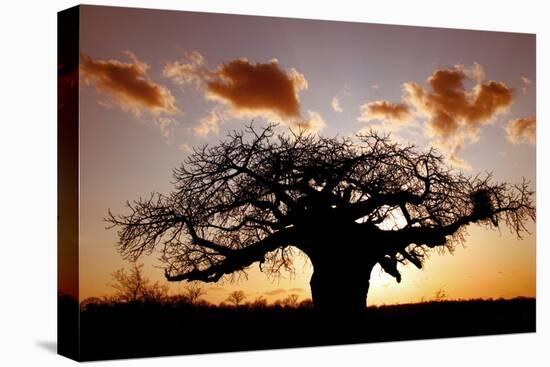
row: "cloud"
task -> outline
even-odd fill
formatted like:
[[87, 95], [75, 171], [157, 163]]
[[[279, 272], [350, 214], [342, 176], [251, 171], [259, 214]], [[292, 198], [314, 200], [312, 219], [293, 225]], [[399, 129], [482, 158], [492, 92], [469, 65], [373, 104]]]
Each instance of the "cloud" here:
[[403, 103], [393, 103], [385, 101], [373, 101], [375, 102], [366, 103], [360, 106], [361, 113], [358, 119], [359, 121], [368, 122], [374, 120], [379, 120], [391, 122], [404, 123], [408, 122], [412, 116], [409, 107]]
[[303, 288], [291, 288], [287, 291], [292, 292], [300, 292], [304, 290]]
[[454, 165], [466, 169], [471, 169], [471, 165], [465, 160], [459, 157], [459, 153], [461, 152], [464, 147], [465, 143], [465, 138], [461, 135], [457, 135], [452, 142], [447, 142], [447, 144], [441, 147], [448, 150], [447, 155], [447, 159]]
[[438, 69], [427, 80], [428, 88], [424, 88], [416, 83], [405, 83], [403, 87], [406, 93], [405, 99], [421, 114], [428, 119], [427, 124], [429, 131], [442, 142], [448, 141], [456, 134], [466, 133], [473, 138], [477, 137], [480, 127], [487, 123], [491, 122], [494, 118], [508, 109], [513, 100], [512, 90], [503, 83], [494, 81], [483, 82], [479, 79], [471, 91], [466, 90], [464, 83], [468, 77], [462, 69], [456, 67], [452, 69]]
[[265, 295], [268, 295], [273, 296], [282, 294], [287, 292], [287, 290], [282, 288], [278, 288], [270, 291], [264, 292]]
[[522, 85], [522, 93], [525, 95], [530, 87], [532, 83], [532, 81], [528, 78], [524, 76], [520, 77]]
[[462, 71], [468, 78], [476, 82], [476, 83], [480, 83], [484, 81], [486, 77], [486, 75], [484, 69], [479, 63], [475, 62], [474, 62], [472, 66], [468, 67], [462, 64], [459, 64], [455, 65], [455, 69]]
[[343, 112], [343, 110], [340, 105], [340, 103], [339, 96], [337, 95], [333, 97], [331, 101], [331, 106], [334, 112], [341, 113]]
[[193, 152], [193, 148], [189, 144], [185, 143], [181, 144], [178, 147], [179, 150], [187, 154], [189, 154]]
[[524, 76], [523, 76], [520, 78], [523, 84], [528, 85], [532, 84], [531, 80], [528, 78]]
[[272, 290], [264, 292], [265, 295], [270, 296], [275, 296], [280, 295], [286, 293], [299, 293], [303, 291], [303, 288], [293, 288], [287, 289], [281, 288], [277, 288]]
[[536, 138], [536, 119], [533, 115], [532, 117], [520, 118], [509, 121], [505, 128], [508, 140], [514, 144], [518, 144], [524, 142], [535, 144]]
[[223, 112], [218, 109], [213, 108], [207, 115], [200, 119], [199, 124], [193, 128], [195, 134], [201, 137], [205, 137], [211, 133], [215, 134], [219, 134], [219, 124], [222, 119]]
[[174, 103], [174, 97], [167, 88], [152, 81], [146, 73], [150, 66], [141, 61], [130, 51], [125, 52], [131, 62], [123, 62], [116, 60], [104, 60], [94, 59], [81, 52], [80, 71], [85, 85], [94, 85], [97, 91], [110, 97], [113, 103], [119, 106], [122, 110], [131, 112], [139, 117], [145, 111], [155, 115], [163, 113], [168, 114], [174, 114], [179, 112]]
[[[185, 52], [182, 60], [166, 64], [162, 74], [180, 85], [194, 85], [203, 91], [206, 98], [223, 106], [223, 115], [229, 118], [249, 118], [260, 117], [281, 122], [292, 127], [304, 127], [310, 131], [320, 128], [322, 120], [318, 114], [305, 116], [301, 114], [300, 92], [308, 88], [308, 82], [304, 75], [292, 68], [288, 70], [283, 69], [276, 58], [264, 63], [254, 63], [245, 58], [240, 58], [223, 63], [214, 69], [208, 69], [205, 59], [198, 51]], [[218, 108], [218, 115], [214, 116], [212, 112], [200, 121], [195, 133], [201, 134], [218, 133], [219, 111], [222, 109]]]
[[[400, 103], [393, 103], [386, 101], [376, 101], [362, 105], [359, 120], [368, 122], [374, 119], [397, 122], [407, 122], [414, 117], [425, 120], [424, 127], [426, 135], [430, 137], [434, 145], [446, 151], [449, 161], [463, 167], [468, 167], [467, 162], [458, 157], [462, 150], [467, 143], [473, 143], [479, 140], [480, 129], [485, 125], [494, 121], [496, 117], [508, 111], [513, 101], [513, 91], [505, 83], [494, 81], [486, 81], [485, 71], [480, 64], [475, 63], [471, 68], [459, 65], [446, 69], [437, 69], [427, 78], [425, 86], [414, 82], [407, 82], [402, 85], [404, 95]], [[467, 82], [474, 84], [470, 89], [465, 88]]]
[[304, 131], [310, 133], [315, 133], [320, 131], [326, 127], [326, 123], [322, 117], [318, 112], [308, 110], [307, 112], [308, 118], [302, 120], [298, 120], [294, 121], [292, 125], [290, 126], [291, 130], [297, 131]]
[[331, 107], [334, 112], [338, 113], [342, 113], [343, 109], [341, 105], [341, 98], [345, 95], [350, 95], [351, 93], [347, 84], [343, 84], [343, 89], [338, 92], [331, 100]]
[[188, 52], [184, 50], [184, 62], [173, 62], [166, 64], [163, 70], [163, 75], [168, 78], [170, 78], [175, 82], [179, 84], [195, 84], [198, 88], [202, 83], [203, 79], [207, 77], [209, 73], [205, 66], [205, 59], [203, 55], [196, 51]]
[[163, 116], [155, 116], [154, 121], [155, 125], [159, 127], [161, 134], [165, 139], [167, 141], [169, 141], [173, 134], [174, 129], [178, 124], [178, 123], [175, 119]]
[[215, 73], [213, 78], [207, 81], [207, 94], [209, 98], [218, 100], [229, 104], [235, 112], [249, 114], [256, 112], [274, 113], [283, 119], [301, 117], [300, 112], [299, 91], [306, 89], [308, 85], [304, 76], [293, 68], [287, 73], [281, 68], [276, 60], [265, 63], [251, 63], [244, 59], [238, 59], [221, 65]]

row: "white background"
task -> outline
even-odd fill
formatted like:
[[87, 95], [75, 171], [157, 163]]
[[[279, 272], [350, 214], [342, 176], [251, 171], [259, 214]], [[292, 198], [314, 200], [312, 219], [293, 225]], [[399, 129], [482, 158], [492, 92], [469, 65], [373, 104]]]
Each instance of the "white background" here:
[[[0, 366], [69, 365], [75, 363], [55, 354], [56, 326], [56, 22], [56, 12], [77, 3], [70, 1], [13, 1], [4, 1], [0, 23], [0, 96], [0, 234]], [[549, 364], [548, 285], [548, 252], [549, 224], [548, 167], [548, 105], [548, 72], [550, 67], [548, 13], [544, 1], [452, 1], [353, 1], [341, 0], [322, 3], [318, 1], [217, 1], [211, 0], [165, 1], [94, 1], [99, 4], [338, 20], [537, 33], [537, 189], [537, 334], [484, 337], [285, 350], [101, 362], [96, 365], [105, 366], [147, 365], [170, 366], [192, 365], [211, 366], [266, 366], [307, 364], [340, 365], [473, 366], [540, 366]]]

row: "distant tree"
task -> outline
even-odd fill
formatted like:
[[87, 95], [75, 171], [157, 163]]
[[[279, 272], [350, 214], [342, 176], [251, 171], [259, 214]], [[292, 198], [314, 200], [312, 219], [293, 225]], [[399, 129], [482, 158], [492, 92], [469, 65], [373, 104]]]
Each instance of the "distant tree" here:
[[162, 285], [158, 282], [152, 283], [143, 275], [143, 264], [138, 264], [133, 262], [128, 273], [125, 268], [119, 269], [112, 273], [113, 282], [112, 287], [116, 290], [115, 299], [119, 302], [127, 302], [131, 303], [142, 302], [161, 302], [167, 297], [168, 289], [168, 285]]
[[87, 311], [95, 309], [104, 304], [106, 304], [104, 300], [98, 297], [89, 297], [80, 302], [80, 309], [83, 311]]
[[313, 303], [311, 299], [309, 298], [302, 300], [298, 305], [299, 308], [304, 308], [308, 309], [309, 308], [313, 308]]
[[439, 302], [443, 301], [447, 298], [447, 294], [443, 287], [437, 290], [434, 296], [434, 301]]
[[282, 300], [278, 299], [276, 299], [271, 305], [273, 309], [280, 309], [284, 307], [283, 303], [282, 305]]
[[200, 297], [206, 294], [206, 292], [203, 287], [202, 287], [197, 284], [193, 284], [193, 283], [186, 286], [184, 292], [184, 298], [191, 304], [198, 304]]
[[250, 307], [253, 309], [259, 310], [260, 309], [266, 309], [268, 306], [267, 300], [262, 296], [260, 296], [256, 298], [250, 303]]
[[230, 293], [226, 301], [231, 304], [238, 308], [246, 298], [246, 296], [244, 292], [240, 290], [237, 290]]
[[143, 297], [142, 301], [152, 303], [163, 303], [167, 299], [168, 295], [169, 287], [165, 284], [161, 284], [157, 281], [152, 283], [146, 287], [143, 293]]
[[298, 302], [299, 296], [296, 294], [290, 294], [281, 301], [283, 302], [281, 302], [284, 307], [292, 308], [296, 308], [298, 306]]
[[117, 248], [125, 258], [135, 260], [157, 248], [162, 252], [166, 278], [170, 281], [193, 281], [214, 282], [241, 271], [256, 263], [268, 274], [276, 274], [283, 269], [292, 269], [292, 248], [298, 248], [308, 256], [314, 269], [310, 283], [314, 307], [324, 312], [354, 312], [365, 308], [371, 270], [377, 263], [400, 283], [398, 264], [412, 263], [420, 269], [428, 251], [435, 248], [451, 250], [465, 239], [467, 226], [474, 223], [493, 228], [504, 224], [519, 236], [526, 231], [526, 220], [535, 218], [533, 194], [525, 180], [519, 185], [492, 182], [491, 174], [468, 176], [446, 167], [442, 156], [432, 149], [421, 153], [412, 146], [403, 146], [373, 132], [350, 138], [327, 138], [304, 134], [276, 135], [274, 125], [261, 129], [251, 126], [244, 132], [232, 132], [226, 141], [196, 150], [181, 167], [174, 170], [174, 191], [168, 195], [158, 194], [128, 204], [128, 214], [116, 216], [109, 212], [108, 222], [119, 228]]

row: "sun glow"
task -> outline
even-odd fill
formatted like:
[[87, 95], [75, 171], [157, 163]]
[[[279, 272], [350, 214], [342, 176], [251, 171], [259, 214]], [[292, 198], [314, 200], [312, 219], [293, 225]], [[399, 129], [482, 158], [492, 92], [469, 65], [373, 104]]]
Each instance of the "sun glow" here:
[[377, 225], [381, 230], [389, 231], [394, 230], [398, 230], [403, 228], [408, 224], [402, 212], [399, 208], [381, 208], [381, 210], [387, 210], [387, 212], [384, 219], [381, 223]]
[[[475, 126], [473, 137], [463, 131], [443, 147], [458, 149], [458, 158], [468, 161], [473, 172], [493, 171], [496, 181], [518, 182], [523, 177], [535, 183], [535, 147], [530, 135], [513, 137], [526, 129], [505, 130], [510, 121], [535, 114], [535, 38], [530, 35], [479, 33], [461, 30], [441, 30], [435, 34], [431, 29], [376, 26], [363, 32], [355, 25], [337, 22], [304, 23], [303, 28], [312, 31], [280, 37], [281, 30], [294, 28], [294, 21], [266, 18], [259, 23], [244, 19], [236, 24], [231, 16], [209, 15], [218, 25], [214, 28], [192, 16], [175, 12], [157, 12], [145, 23], [137, 10], [119, 10], [115, 14], [103, 7], [86, 7], [82, 12], [81, 51], [89, 54], [88, 75], [96, 84], [83, 87], [80, 93], [80, 200], [79, 283], [80, 299], [111, 293], [111, 273], [129, 265], [116, 250], [117, 235], [115, 230], [105, 230], [108, 207], [115, 213], [124, 213], [124, 201], [148, 195], [152, 191], [168, 193], [172, 190], [172, 169], [179, 166], [194, 149], [205, 144], [214, 146], [232, 130], [240, 130], [254, 118], [260, 125], [267, 108], [317, 122], [323, 136], [353, 136], [361, 130], [378, 125], [392, 126], [391, 140], [427, 147], [450, 131], [434, 130], [436, 113], [449, 111], [455, 105], [442, 93], [458, 71], [452, 68], [443, 73], [431, 68], [435, 61], [443, 67], [473, 61], [483, 65], [487, 80], [495, 79], [499, 84], [487, 85], [487, 97], [506, 88], [530, 88], [528, 93], [517, 93], [507, 111], [492, 115], [489, 123]], [[399, 284], [377, 264], [371, 272], [368, 304], [415, 302], [430, 298], [442, 287], [451, 298], [535, 296], [535, 246], [534, 223], [528, 223], [532, 233], [519, 240], [506, 232], [490, 232], [485, 228], [470, 226], [464, 249], [458, 246], [453, 256], [432, 251], [421, 270], [412, 265], [396, 264], [403, 280]], [[284, 272], [280, 278], [268, 277], [256, 262], [247, 269], [247, 276], [236, 282], [204, 283], [205, 300], [215, 303], [223, 302], [232, 290], [244, 290], [249, 302], [262, 295], [271, 301], [296, 293], [303, 299], [311, 297], [309, 283], [313, 269], [306, 255], [296, 250], [294, 256], [294, 273]], [[184, 85], [164, 74], [166, 65], [184, 65], [181, 52], [172, 45], [195, 45], [186, 52], [196, 51], [187, 63], [192, 66], [203, 73], [191, 74], [193, 83]], [[172, 293], [180, 293], [186, 282], [167, 282], [157, 256], [140, 258], [148, 278], [169, 285]], [[399, 230], [408, 224], [400, 209], [388, 207], [379, 228], [386, 231]], [[263, 85], [274, 89], [270, 83], [246, 83], [248, 76], [259, 77], [263, 75], [276, 76], [279, 94], [263, 93]], [[378, 104], [368, 117], [378, 116], [387, 120], [361, 120], [361, 105], [386, 100], [393, 104]], [[221, 82], [221, 72], [227, 72], [231, 80], [242, 81], [247, 93], [235, 94], [234, 88]], [[412, 121], [403, 124], [404, 111], [399, 102], [420, 113]], [[341, 57], [349, 53], [349, 34], [361, 40], [361, 48], [354, 48], [354, 57]], [[413, 93], [406, 93], [415, 103], [405, 103], [399, 86], [408, 81]], [[320, 39], [330, 40], [331, 53], [312, 46]], [[217, 60], [241, 60], [230, 65], [242, 69], [225, 69]], [[136, 42], [136, 34], [147, 34], [149, 39], [163, 42]], [[153, 116], [178, 120], [166, 127]], [[511, 48], [517, 51], [513, 63], [501, 62], [508, 58]], [[387, 48], [387, 34], [392, 30], [394, 47]], [[119, 11], [131, 20], [121, 28]], [[426, 103], [438, 98], [444, 101], [431, 109]], [[119, 50], [131, 50], [138, 56], [127, 58]], [[338, 108], [331, 107], [331, 98], [338, 93]], [[215, 90], [209, 90], [208, 78], [215, 80]], [[113, 75], [103, 72], [106, 66], [116, 69]], [[411, 42], [412, 31], [423, 43]], [[444, 34], [454, 41], [441, 43]], [[473, 46], [462, 48], [456, 53], [456, 44]], [[204, 98], [214, 92], [219, 99]], [[142, 117], [136, 120], [136, 111], [141, 111]], [[418, 47], [431, 43], [438, 47]], [[274, 38], [282, 42], [265, 42]], [[248, 99], [258, 95], [262, 100]], [[366, 238], [363, 246], [371, 245]]]

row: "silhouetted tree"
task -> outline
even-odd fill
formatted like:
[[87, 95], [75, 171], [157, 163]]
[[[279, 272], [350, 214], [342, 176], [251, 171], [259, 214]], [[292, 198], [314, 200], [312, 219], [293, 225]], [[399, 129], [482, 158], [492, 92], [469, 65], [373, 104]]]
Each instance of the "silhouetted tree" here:
[[174, 191], [166, 195], [158, 193], [128, 204], [129, 213], [117, 217], [109, 212], [109, 221], [119, 228], [118, 250], [124, 257], [134, 260], [159, 248], [165, 265], [166, 278], [171, 281], [192, 281], [215, 282], [224, 276], [235, 274], [258, 262], [262, 270], [272, 274], [292, 267], [292, 247], [300, 249], [309, 257], [314, 269], [310, 284], [314, 307], [324, 311], [358, 311], [365, 307], [371, 270], [377, 263], [400, 282], [401, 278], [397, 265], [411, 263], [420, 268], [427, 252], [432, 248], [451, 249], [464, 240], [466, 226], [473, 223], [494, 227], [504, 224], [519, 236], [525, 231], [527, 219], [535, 217], [535, 208], [527, 181], [517, 185], [493, 182], [490, 174], [468, 176], [446, 167], [442, 156], [432, 149], [422, 153], [411, 146], [399, 145], [373, 132], [353, 138], [327, 138], [298, 133], [277, 136], [273, 125], [261, 129], [249, 126], [245, 132], [234, 132], [216, 146], [198, 148], [182, 166], [174, 170]]
[[158, 303], [163, 301], [166, 297], [168, 292], [168, 285], [162, 285], [158, 282], [152, 283], [143, 275], [143, 264], [138, 264], [133, 262], [128, 273], [124, 268], [119, 269], [112, 273], [113, 282], [112, 286], [116, 291], [115, 296], [115, 300], [119, 302], [127, 302], [131, 303], [142, 302], [154, 302]]
[[434, 297], [434, 301], [436, 302], [440, 302], [444, 301], [447, 297], [447, 294], [443, 287], [439, 289], [438, 289], [435, 294]]
[[226, 301], [238, 308], [241, 303], [243, 302], [246, 297], [245, 293], [243, 291], [237, 290], [230, 293]]
[[301, 301], [298, 305], [299, 308], [313, 308], [313, 303], [311, 299], [309, 298]]
[[184, 298], [191, 304], [197, 304], [201, 296], [205, 295], [206, 293], [203, 288], [197, 284], [190, 284], [185, 287], [184, 296]]
[[284, 307], [295, 308], [298, 306], [298, 302], [299, 296], [296, 294], [290, 294], [281, 301], [283, 302], [281, 302]]
[[266, 298], [262, 296], [258, 296], [260, 297], [255, 298], [253, 302], [251, 302], [250, 307], [255, 310], [262, 310], [267, 308], [268, 306], [268, 304]]
[[106, 304], [105, 300], [98, 297], [89, 297], [80, 302], [80, 309], [83, 311], [92, 310], [90, 309], [95, 309], [104, 304]]

